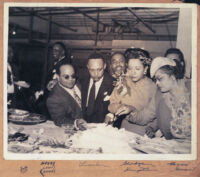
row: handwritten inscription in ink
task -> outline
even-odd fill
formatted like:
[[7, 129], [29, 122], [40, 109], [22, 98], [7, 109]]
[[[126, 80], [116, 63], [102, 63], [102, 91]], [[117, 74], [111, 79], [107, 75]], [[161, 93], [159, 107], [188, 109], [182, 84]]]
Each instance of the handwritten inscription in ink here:
[[20, 167], [20, 172], [23, 174], [27, 172], [28, 171], [28, 167], [26, 166], [22, 166], [24, 167]]
[[97, 166], [102, 167], [110, 167], [100, 162], [97, 162], [99, 161], [92, 163], [94, 162], [80, 161], [79, 166], [82, 167], [84, 166], [91, 167]]
[[136, 173], [143, 172], [156, 171], [158, 170], [154, 167], [156, 166], [150, 163], [136, 162], [134, 162], [125, 161], [119, 166], [127, 167], [122, 171], [127, 172], [138, 172]]
[[186, 163], [185, 163], [170, 162], [170, 163], [167, 164], [174, 167], [176, 171], [192, 171], [196, 168], [194, 167], [192, 168], [188, 166], [190, 165]]
[[55, 167], [55, 161], [42, 161], [40, 165], [41, 165], [41, 168], [40, 173], [43, 177], [47, 175], [48, 174], [55, 173], [56, 172]]

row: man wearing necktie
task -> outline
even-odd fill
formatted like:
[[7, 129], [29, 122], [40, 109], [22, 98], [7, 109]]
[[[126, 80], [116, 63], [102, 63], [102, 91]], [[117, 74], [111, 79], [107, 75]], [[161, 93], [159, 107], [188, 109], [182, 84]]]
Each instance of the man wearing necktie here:
[[56, 70], [56, 73], [58, 81], [50, 93], [46, 103], [49, 112], [52, 120], [54, 121], [55, 125], [60, 126], [63, 124], [69, 124], [73, 125], [74, 121], [74, 120], [83, 118], [82, 117], [81, 106], [81, 97], [80, 86], [76, 81], [76, 77], [74, 68], [72, 65], [65, 62], [61, 62], [58, 66]]
[[47, 75], [46, 80], [45, 87], [40, 90], [36, 91], [34, 95], [35, 95], [34, 100], [39, 113], [46, 115], [48, 117], [49, 117], [49, 113], [47, 108], [46, 105], [46, 101], [48, 97], [49, 93], [54, 87], [57, 84], [56, 69], [61, 63], [65, 62], [69, 64], [71, 63], [71, 58], [66, 56], [68, 55], [64, 44], [61, 42], [55, 42], [52, 46], [52, 56], [51, 56], [49, 61], [49, 65], [47, 68]]
[[89, 75], [85, 77], [80, 79], [81, 84], [82, 88], [82, 105], [83, 115], [85, 120], [90, 123], [103, 123], [105, 118], [105, 116], [108, 112], [108, 108], [109, 100], [105, 100], [106, 95], [110, 95], [113, 89], [113, 85], [112, 84], [113, 80], [111, 76], [107, 73], [105, 72], [106, 66], [106, 64], [103, 57], [100, 53], [94, 53], [89, 56], [87, 64], [88, 74]]

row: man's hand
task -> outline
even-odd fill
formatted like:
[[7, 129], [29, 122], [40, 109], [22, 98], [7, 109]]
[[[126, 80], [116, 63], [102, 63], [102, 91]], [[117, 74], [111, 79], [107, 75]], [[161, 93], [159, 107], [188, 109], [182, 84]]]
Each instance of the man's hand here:
[[125, 115], [129, 114], [129, 113], [134, 111], [135, 109], [136, 111], [136, 108], [132, 106], [124, 105], [122, 105], [115, 114], [117, 116]]
[[87, 122], [83, 119], [76, 119], [74, 122], [74, 126], [76, 130], [80, 130], [83, 131], [87, 129]]
[[47, 85], [47, 89], [50, 91], [53, 89], [57, 82], [57, 79], [56, 79], [49, 81], [49, 83]]
[[35, 95], [35, 100], [38, 100], [40, 96], [44, 94], [44, 91], [42, 90], [38, 91], [36, 91], [34, 95]]

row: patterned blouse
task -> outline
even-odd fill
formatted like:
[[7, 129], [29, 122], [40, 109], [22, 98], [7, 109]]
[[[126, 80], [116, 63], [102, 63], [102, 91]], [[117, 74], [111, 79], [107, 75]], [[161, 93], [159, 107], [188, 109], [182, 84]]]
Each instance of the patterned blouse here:
[[165, 102], [170, 109], [171, 111], [172, 120], [170, 123], [170, 129], [173, 136], [177, 138], [190, 138], [191, 134], [191, 111], [190, 94], [185, 86], [185, 84], [184, 80], [179, 80], [178, 83], [179, 87], [175, 90], [175, 94], [171, 95], [173, 94], [167, 93], [163, 94], [163, 99], [164, 97]]

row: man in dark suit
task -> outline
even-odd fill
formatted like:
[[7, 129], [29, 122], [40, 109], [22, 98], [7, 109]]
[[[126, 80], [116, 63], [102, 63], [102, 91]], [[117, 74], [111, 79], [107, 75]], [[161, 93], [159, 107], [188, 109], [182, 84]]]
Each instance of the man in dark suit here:
[[70, 64], [71, 62], [71, 61], [70, 57], [67, 57], [67, 54], [65, 46], [62, 42], [57, 42], [53, 44], [52, 49], [52, 53], [54, 61], [53, 66], [54, 67], [50, 67], [48, 72], [47, 81], [47, 87], [48, 91], [51, 91], [53, 87], [54, 87], [57, 82], [57, 80], [55, 76], [56, 74], [56, 68], [58, 64], [59, 66], [59, 63], [65, 61]]
[[[114, 79], [113, 85], [116, 85], [117, 83], [118, 80], [119, 82], [120, 77], [124, 75], [126, 71], [126, 62], [124, 54], [121, 52], [116, 52], [112, 54], [110, 62], [110, 74], [113, 78], [113, 81]], [[113, 122], [113, 127], [115, 127], [120, 128], [121, 127], [121, 123], [124, 117], [124, 115], [119, 117], [118, 117], [116, 121]], [[109, 123], [110, 119], [109, 114], [105, 117], [108, 117], [105, 119], [105, 123]]]
[[104, 60], [102, 55], [98, 53], [94, 53], [89, 56], [87, 64], [88, 72], [89, 70], [88, 76], [84, 77], [81, 81], [82, 89], [82, 105], [83, 115], [85, 120], [90, 123], [103, 123], [105, 118], [105, 116], [108, 112], [108, 108], [109, 100], [106, 99], [111, 93], [113, 89], [113, 84], [112, 86], [113, 81], [111, 76], [108, 73], [104, 72], [105, 68], [106, 68], [106, 64]]
[[47, 68], [47, 76], [45, 84], [45, 87], [40, 90], [35, 92], [35, 97], [33, 98], [33, 102], [35, 102], [35, 106], [38, 113], [43, 114], [48, 117], [49, 117], [49, 113], [46, 106], [46, 101], [49, 94], [49, 93], [57, 83], [56, 70], [57, 66], [61, 65], [59, 64], [65, 62], [70, 64], [71, 62], [70, 57], [66, 57], [67, 55], [66, 49], [64, 44], [61, 42], [55, 42], [52, 46], [52, 55], [50, 58], [49, 66]]
[[46, 104], [52, 120], [54, 121], [55, 125], [60, 126], [63, 124], [73, 124], [74, 120], [82, 118], [81, 105], [81, 96], [80, 87], [77, 83], [76, 81], [76, 77], [74, 69], [72, 65], [65, 63], [67, 62], [63, 62], [58, 65], [56, 72], [58, 81], [57, 83], [48, 96]]
[[110, 73], [112, 77], [113, 77], [116, 82], [122, 74], [123, 75], [126, 71], [126, 63], [124, 54], [121, 52], [116, 52], [112, 54], [110, 62]]

